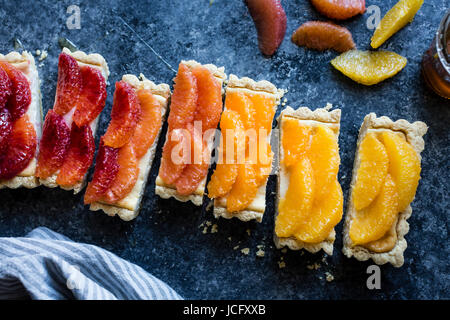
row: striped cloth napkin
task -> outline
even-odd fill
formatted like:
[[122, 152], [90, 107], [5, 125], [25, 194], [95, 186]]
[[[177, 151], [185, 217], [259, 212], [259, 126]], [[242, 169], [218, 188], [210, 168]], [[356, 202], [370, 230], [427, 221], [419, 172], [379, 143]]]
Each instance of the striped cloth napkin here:
[[12, 238], [5, 237], [0, 239], [0, 299], [85, 299], [89, 300], [124, 299], [182, 299], [173, 289], [138, 266], [120, 258], [110, 252], [93, 245], [76, 243], [62, 235], [44, 227], [39, 227], [30, 232], [26, 237]]

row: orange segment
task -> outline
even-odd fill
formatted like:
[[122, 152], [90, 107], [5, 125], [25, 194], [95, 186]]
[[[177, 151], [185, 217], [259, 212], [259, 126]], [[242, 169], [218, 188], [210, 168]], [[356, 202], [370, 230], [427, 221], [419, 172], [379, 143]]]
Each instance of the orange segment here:
[[311, 164], [308, 158], [304, 157], [291, 167], [289, 171], [290, 175], [289, 180], [289, 186], [285, 195], [280, 201], [278, 208], [278, 215], [275, 224], [275, 232], [278, 237], [289, 237], [305, 222], [306, 218], [310, 215], [313, 203], [314, 195], [314, 177]]
[[137, 125], [130, 143], [133, 145], [137, 159], [142, 158], [153, 144], [156, 137], [160, 129], [162, 122], [161, 106], [157, 99], [153, 95], [151, 91], [147, 89], [141, 89], [137, 91], [137, 95], [141, 108], [141, 117]]
[[244, 93], [232, 91], [227, 94], [225, 102], [225, 106], [226, 110], [230, 110], [234, 111], [238, 113], [243, 124], [245, 129], [255, 128], [256, 120], [256, 115], [257, 113], [254, 105], [251, 99], [244, 94]]
[[248, 164], [238, 164], [238, 174], [235, 182], [232, 188], [227, 197], [227, 211], [231, 212], [235, 212], [240, 211], [248, 207], [256, 196], [259, 186], [257, 177], [258, 173], [257, 169], [254, 165]]
[[230, 164], [220, 163], [222, 164], [217, 164], [216, 168], [208, 184], [208, 196], [211, 198], [217, 198], [225, 196], [231, 189], [237, 177], [238, 173], [238, 164]]
[[197, 81], [198, 95], [196, 112], [194, 117], [194, 121], [202, 121], [202, 131], [204, 132], [209, 129], [216, 129], [219, 122], [222, 109], [222, 99], [221, 84], [208, 69], [202, 66], [198, 66], [192, 70], [192, 72]]
[[386, 149], [382, 143], [377, 138], [375, 133], [372, 132], [367, 134], [361, 143], [359, 151], [360, 165], [356, 174], [356, 183], [352, 192], [353, 204], [356, 210], [360, 210], [368, 206], [373, 201], [380, 191], [388, 171], [389, 161]]
[[382, 238], [389, 230], [394, 222], [396, 221], [398, 213], [398, 189], [390, 174], [387, 174], [384, 184], [377, 198], [366, 208], [361, 211], [357, 212], [350, 225], [349, 235], [354, 245], [359, 245], [368, 243]]
[[382, 19], [378, 25], [371, 40], [371, 46], [376, 49], [380, 46], [395, 33], [405, 26], [405, 25], [413, 20], [415, 15], [422, 5], [424, 0], [400, 0], [390, 9]]
[[104, 201], [110, 203], [114, 203], [125, 197], [130, 193], [134, 186], [137, 180], [139, 173], [138, 158], [137, 160], [136, 154], [131, 144], [128, 144], [119, 149], [118, 156], [118, 161], [119, 169], [116, 176], [111, 185], [104, 195]]
[[282, 121], [282, 139], [283, 157], [281, 161], [286, 167], [290, 167], [299, 161], [306, 153], [309, 149], [311, 141], [312, 129], [311, 127], [300, 124], [298, 120], [286, 117]]
[[385, 131], [381, 133], [381, 138], [389, 156], [389, 172], [397, 187], [399, 197], [398, 198], [398, 211], [403, 211], [413, 200], [415, 196], [420, 177], [421, 168], [419, 159], [417, 154], [410, 144], [403, 138], [399, 135], [392, 132]]
[[163, 148], [161, 163], [159, 171], [159, 175], [166, 184], [174, 184], [183, 171], [189, 159], [190, 147], [190, 135], [188, 130], [184, 129], [175, 129], [168, 133], [166, 142]]
[[266, 141], [262, 142], [260, 141], [258, 146], [259, 150], [258, 158], [258, 162], [255, 164], [257, 169], [257, 180], [259, 186], [265, 183], [272, 169], [273, 153], [271, 149], [271, 145]]
[[[327, 197], [323, 198], [319, 198], [315, 197], [309, 217], [305, 221], [296, 232], [295, 237], [300, 240], [309, 243], [317, 243], [323, 241], [327, 238], [334, 227], [338, 224], [342, 217], [343, 209], [343, 196], [341, 187], [338, 181], [335, 179], [327, 186]], [[316, 183], [319, 180], [315, 179]]]
[[174, 80], [175, 83], [173, 93], [171, 97], [170, 113], [168, 118], [169, 128], [170, 130], [178, 128], [184, 128], [189, 123], [193, 121], [197, 105], [197, 84], [196, 79], [187, 66], [180, 62], [177, 75]]
[[318, 125], [315, 129], [315, 132], [312, 137], [310, 148], [308, 153], [314, 173], [316, 184], [316, 194], [315, 199], [319, 200], [327, 198], [330, 191], [329, 189], [336, 179], [339, 168], [340, 160], [338, 143], [334, 133], [331, 129], [325, 126]]
[[267, 131], [267, 135], [271, 131], [273, 119], [276, 110], [274, 109], [275, 104], [273, 99], [263, 94], [249, 94], [248, 96], [251, 100], [256, 110], [256, 127], [259, 129], [264, 129]]

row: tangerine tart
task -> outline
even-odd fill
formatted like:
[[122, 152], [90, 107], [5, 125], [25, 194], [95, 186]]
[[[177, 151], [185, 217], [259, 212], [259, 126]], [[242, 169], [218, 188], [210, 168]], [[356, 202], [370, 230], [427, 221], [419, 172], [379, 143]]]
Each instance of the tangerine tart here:
[[141, 74], [140, 79], [133, 75], [123, 75], [121, 81], [116, 83], [110, 123], [106, 132], [101, 139], [92, 181], [88, 185], [84, 199], [85, 204], [90, 204], [90, 211], [102, 210], [110, 216], [118, 215], [122, 220], [128, 221], [133, 219], [138, 215], [142, 198], [155, 154], [156, 148], [167, 108], [168, 99], [170, 95], [170, 87], [166, 84], [156, 84], [146, 78]]
[[279, 127], [279, 151], [280, 167], [278, 175], [278, 195], [276, 205], [276, 212], [274, 236], [274, 241], [277, 248], [287, 247], [293, 250], [304, 249], [313, 253], [317, 252], [322, 249], [330, 256], [333, 252], [333, 245], [335, 238], [335, 232], [334, 227], [340, 222], [343, 212], [343, 193], [337, 178], [340, 162], [338, 139], [340, 127], [341, 110], [337, 109], [331, 111], [327, 108], [320, 108], [313, 111], [305, 107], [295, 110], [287, 106], [278, 119]]
[[170, 113], [168, 117], [168, 129], [162, 155], [161, 163], [156, 181], [155, 193], [162, 198], [167, 199], [172, 197], [179, 201], [185, 202], [189, 201], [198, 206], [202, 205], [208, 170], [209, 168], [214, 135], [219, 121], [223, 106], [222, 99], [222, 86], [226, 78], [223, 67], [217, 67], [211, 64], [202, 65], [194, 60], [180, 62], [175, 80], [173, 94], [171, 98]]
[[21, 187], [32, 188], [39, 186], [39, 180], [35, 177], [38, 149], [38, 142], [41, 136], [42, 120], [42, 108], [40, 86], [40, 82], [34, 58], [30, 53], [25, 51], [21, 53], [11, 52], [6, 55], [0, 54], [0, 188], [17, 188]]
[[347, 211], [344, 228], [344, 243], [343, 252], [348, 258], [353, 256], [358, 260], [363, 261], [371, 259], [378, 264], [390, 263], [396, 267], [402, 266], [404, 262], [403, 252], [408, 245], [404, 237], [410, 228], [407, 220], [412, 214], [411, 203], [414, 199], [419, 181], [421, 169], [421, 158], [420, 154], [424, 148], [423, 136], [427, 130], [426, 124], [419, 121], [412, 123], [402, 119], [395, 122], [385, 116], [377, 118], [376, 114], [371, 113], [366, 116], [360, 129], [354, 165]]
[[221, 137], [216, 168], [208, 185], [208, 196], [214, 200], [214, 214], [215, 218], [222, 217], [229, 219], [235, 217], [243, 221], [248, 221], [254, 219], [261, 223], [265, 208], [266, 188], [268, 177], [272, 169], [273, 154], [270, 143], [273, 118], [278, 104], [284, 94], [284, 90], [278, 89], [271, 83], [265, 80], [257, 82], [247, 77], [241, 78], [231, 74], [226, 88], [225, 107], [220, 120]]
[[100, 54], [87, 54], [81, 51], [72, 52], [65, 47], [59, 56], [57, 85], [54, 105], [52, 109], [48, 111], [44, 123], [36, 174], [41, 184], [53, 188], [58, 186], [66, 190], [72, 190], [76, 195], [85, 185], [87, 172], [92, 163], [95, 150], [94, 136], [96, 132], [99, 116], [105, 105], [107, 95], [106, 88], [109, 71], [105, 60]]

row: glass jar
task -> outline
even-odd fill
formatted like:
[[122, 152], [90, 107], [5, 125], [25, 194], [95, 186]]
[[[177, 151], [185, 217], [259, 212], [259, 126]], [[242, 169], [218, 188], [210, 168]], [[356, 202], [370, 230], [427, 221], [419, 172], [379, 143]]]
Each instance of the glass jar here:
[[425, 53], [422, 60], [422, 73], [427, 84], [439, 95], [450, 100], [450, 9], [448, 9], [442, 19], [433, 41], [429, 49]]

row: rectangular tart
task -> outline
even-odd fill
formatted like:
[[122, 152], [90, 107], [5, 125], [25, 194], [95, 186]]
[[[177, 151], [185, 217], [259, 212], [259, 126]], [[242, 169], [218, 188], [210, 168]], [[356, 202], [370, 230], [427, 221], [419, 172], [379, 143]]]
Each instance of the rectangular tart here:
[[[102, 55], [96, 53], [88, 54], [84, 52], [80, 51], [71, 52], [68, 48], [63, 48], [62, 52], [72, 56], [76, 60], [80, 66], [86, 65], [99, 70], [104, 78], [106, 83], [110, 74], [108, 66], [106, 61]], [[51, 188], [60, 187], [65, 190], [73, 190], [74, 194], [78, 193], [83, 189], [86, 184], [87, 171], [82, 181], [70, 187], [59, 186], [56, 182], [57, 177], [59, 173], [59, 169], [53, 175], [45, 179], [38, 178], [41, 184]], [[64, 118], [68, 124], [72, 124], [72, 117], [76, 108], [75, 106], [74, 108], [64, 115]], [[97, 126], [100, 115], [90, 123], [91, 128], [93, 137], [96, 135]]]
[[[284, 151], [282, 143], [283, 133], [283, 127], [285, 120], [289, 118], [297, 120], [301, 124], [313, 126], [318, 125], [326, 126], [332, 130], [338, 141], [340, 127], [341, 109], [336, 109], [329, 112], [330, 105], [326, 108], [319, 108], [313, 111], [306, 107], [301, 107], [295, 111], [292, 107], [288, 107], [282, 111], [278, 119], [279, 138], [278, 147], [278, 160], [282, 159]], [[315, 243], [308, 243], [300, 240], [295, 237], [278, 237], [274, 228], [274, 242], [277, 248], [281, 248], [285, 246], [292, 250], [297, 250], [304, 249], [310, 252], [315, 253], [323, 249], [327, 254], [332, 255], [333, 251], [333, 246], [336, 234], [334, 228], [323, 242]], [[277, 194], [275, 208], [275, 223], [277, 218], [280, 199], [284, 197], [289, 186], [289, 173], [284, 165], [280, 163], [277, 182]]]
[[409, 204], [405, 210], [400, 212], [396, 221], [389, 232], [396, 234], [396, 242], [392, 249], [386, 252], [373, 252], [361, 245], [353, 246], [349, 234], [350, 227], [357, 212], [353, 204], [352, 191], [356, 184], [357, 172], [360, 165], [360, 159], [359, 152], [361, 143], [369, 132], [388, 131], [403, 135], [406, 140], [411, 146], [417, 154], [419, 161], [421, 160], [420, 154], [424, 148], [424, 142], [423, 137], [427, 131], [428, 127], [425, 123], [418, 121], [411, 123], [403, 119], [394, 122], [389, 118], [385, 116], [377, 117], [375, 113], [371, 113], [366, 115], [360, 129], [357, 143], [349, 195], [348, 205], [343, 232], [343, 253], [349, 258], [353, 256], [360, 261], [364, 261], [371, 259], [377, 264], [391, 263], [395, 267], [401, 267], [404, 262], [404, 258], [403, 253], [407, 247], [407, 243], [404, 237], [409, 232], [409, 226], [407, 219], [412, 215], [412, 209]]
[[[207, 176], [202, 180], [195, 191], [190, 195], [180, 195], [176, 190], [175, 186], [171, 185], [165, 183], [159, 175], [158, 175], [156, 179], [155, 188], [155, 193], [162, 198], [167, 199], [172, 197], [181, 202], [186, 202], [190, 201], [197, 206], [201, 206], [203, 202], [203, 197], [206, 184]], [[227, 77], [224, 71], [224, 67], [218, 67], [212, 64], [206, 64], [202, 66], [209, 70], [213, 74], [214, 78], [218, 80], [221, 86], [222, 86]], [[189, 69], [193, 69], [201, 64], [193, 60], [186, 61], [182, 61]], [[209, 149], [212, 149], [213, 141], [213, 136], [208, 142]], [[166, 137], [166, 141], [168, 136], [169, 132], [167, 132]], [[223, 88], [222, 91], [223, 94]]]
[[[115, 203], [114, 205], [100, 202], [95, 202], [90, 204], [90, 210], [95, 211], [102, 210], [110, 216], [118, 215], [122, 220], [127, 221], [134, 219], [138, 215], [142, 198], [150, 171], [154, 158], [156, 149], [161, 131], [162, 127], [162, 123], [152, 145], [148, 149], [146, 153], [139, 161], [139, 175], [137, 181], [129, 194], [124, 198]], [[140, 75], [141, 80], [135, 76], [130, 74], [122, 76], [122, 80], [131, 85], [135, 90], [144, 89], [150, 90], [161, 105], [162, 122], [164, 121], [167, 109], [168, 101], [170, 94], [170, 89], [168, 84], [162, 83], [157, 85], [150, 80], [146, 79], [144, 75]]]
[[39, 150], [39, 141], [42, 134], [42, 128], [43, 116], [40, 86], [40, 81], [34, 58], [31, 54], [26, 51], [22, 52], [23, 53], [11, 52], [6, 55], [0, 54], [0, 60], [4, 60], [20, 70], [24, 73], [30, 84], [31, 94], [31, 102], [26, 113], [33, 125], [36, 132], [37, 144], [35, 154], [26, 168], [14, 178], [6, 180], [0, 180], [0, 189], [5, 188], [10, 188], [14, 189], [19, 187], [34, 188], [40, 185], [39, 180], [35, 176], [37, 161], [37, 157]]
[[[230, 219], [235, 217], [242, 221], [256, 220], [257, 222], [261, 222], [266, 208], [266, 193], [267, 179], [259, 188], [255, 197], [248, 207], [243, 210], [235, 212], [229, 212], [227, 209], [227, 198], [226, 196], [214, 199], [214, 206], [213, 213], [216, 218], [221, 217]], [[233, 92], [238, 92], [246, 94], [261, 94], [273, 101], [273, 114], [275, 114], [277, 106], [280, 102], [285, 92], [283, 89], [277, 89], [275, 85], [266, 80], [256, 81], [247, 77], [239, 78], [235, 75], [231, 74], [226, 89], [226, 94]], [[269, 144], [271, 137], [271, 131], [267, 137]]]

